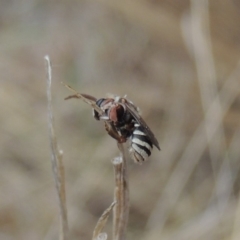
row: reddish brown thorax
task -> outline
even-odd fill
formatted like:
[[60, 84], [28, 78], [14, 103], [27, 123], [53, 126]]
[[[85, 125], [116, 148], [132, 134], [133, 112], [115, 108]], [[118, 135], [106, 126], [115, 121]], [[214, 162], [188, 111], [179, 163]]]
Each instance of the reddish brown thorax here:
[[123, 110], [122, 109], [122, 106], [120, 105], [116, 105], [116, 106], [111, 108], [109, 112], [109, 117], [113, 122], [117, 122], [119, 121], [118, 117], [119, 119], [119, 111]]

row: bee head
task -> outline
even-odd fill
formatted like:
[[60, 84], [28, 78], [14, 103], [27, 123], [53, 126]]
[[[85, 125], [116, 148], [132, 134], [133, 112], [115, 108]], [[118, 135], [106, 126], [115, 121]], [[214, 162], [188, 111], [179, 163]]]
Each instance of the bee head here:
[[110, 109], [109, 107], [108, 115], [110, 120], [114, 122], [117, 122], [121, 121], [124, 115], [125, 111], [124, 107], [120, 104], [114, 104]]

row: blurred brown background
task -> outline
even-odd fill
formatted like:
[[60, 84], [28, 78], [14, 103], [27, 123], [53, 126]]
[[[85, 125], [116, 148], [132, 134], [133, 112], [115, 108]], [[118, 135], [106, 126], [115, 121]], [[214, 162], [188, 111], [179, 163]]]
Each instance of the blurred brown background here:
[[[240, 152], [240, 2], [236, 0], [189, 1], [185, 0], [144, 0], [118, 1], [108, 0], [88, 1], [0, 0], [0, 50], [1, 94], [0, 129], [1, 133], [0, 170], [0, 239], [57, 239], [59, 222], [58, 217], [58, 204], [51, 170], [49, 142], [47, 128], [47, 110], [44, 56], [49, 53], [53, 66], [53, 104], [58, 141], [64, 152], [64, 162], [66, 174], [67, 202], [71, 239], [91, 239], [93, 229], [99, 217], [112, 201], [113, 189], [113, 171], [111, 161], [118, 153], [115, 142], [105, 133], [103, 123], [94, 121], [89, 106], [78, 100], [64, 101], [64, 97], [72, 94], [60, 84], [66, 82], [79, 91], [103, 98], [106, 93], [125, 94], [142, 110], [142, 114], [160, 142], [161, 152], [154, 149], [150, 160], [141, 166], [129, 161], [131, 207], [127, 239], [158, 240], [192, 240], [209, 239], [240, 240], [240, 200], [239, 196], [240, 166], [239, 162]], [[111, 220], [106, 229], [111, 238]]]

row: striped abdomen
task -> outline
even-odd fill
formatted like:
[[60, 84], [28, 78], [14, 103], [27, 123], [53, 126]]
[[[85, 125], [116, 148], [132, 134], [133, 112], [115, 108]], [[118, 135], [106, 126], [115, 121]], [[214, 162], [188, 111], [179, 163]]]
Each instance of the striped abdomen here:
[[139, 163], [141, 163], [147, 159], [151, 154], [151, 153], [153, 146], [151, 141], [148, 136], [147, 136], [143, 130], [143, 127], [136, 123], [135, 123], [134, 127], [135, 127], [131, 137], [131, 147], [130, 152], [133, 159], [135, 161]]

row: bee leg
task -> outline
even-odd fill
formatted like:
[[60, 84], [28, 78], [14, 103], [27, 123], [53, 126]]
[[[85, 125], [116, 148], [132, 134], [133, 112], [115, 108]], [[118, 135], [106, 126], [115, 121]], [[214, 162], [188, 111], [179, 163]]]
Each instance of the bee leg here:
[[116, 142], [122, 143], [126, 142], [127, 139], [119, 135], [114, 126], [110, 123], [105, 122], [105, 128], [109, 135], [116, 140], [118, 141]]

